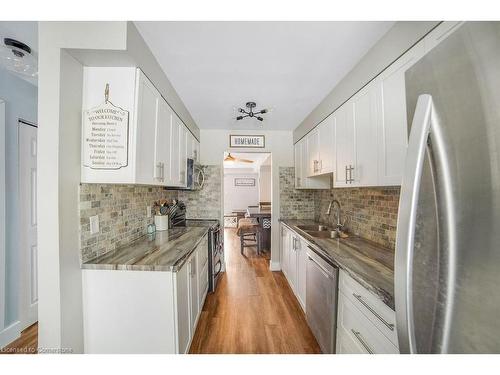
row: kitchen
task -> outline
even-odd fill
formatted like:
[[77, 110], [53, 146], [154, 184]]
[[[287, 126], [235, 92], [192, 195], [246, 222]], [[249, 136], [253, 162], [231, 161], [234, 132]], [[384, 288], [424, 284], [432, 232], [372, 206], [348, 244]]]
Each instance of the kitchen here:
[[[119, 22], [80, 23], [39, 22], [39, 152], [38, 193], [39, 256], [38, 265], [38, 348], [66, 348], [84, 354], [193, 354], [197, 353], [300, 354], [499, 353], [500, 345], [494, 311], [500, 304], [495, 295], [484, 301], [479, 291], [491, 286], [498, 257], [491, 249], [498, 241], [494, 230], [497, 186], [495, 157], [498, 114], [493, 103], [499, 75], [491, 62], [500, 56], [496, 38], [500, 27], [497, 22], [379, 21], [298, 23], [274, 22]], [[257, 160], [269, 162], [266, 176], [270, 188], [258, 209], [229, 192], [236, 183], [249, 187], [261, 175], [227, 169], [228, 158]], [[351, 55], [337, 59], [344, 46], [332, 31], [328, 39], [333, 51], [324, 51], [324, 61], [311, 62], [310, 70], [300, 72], [303, 62], [295, 50], [270, 54], [287, 36], [305, 50], [322, 51], [324, 46], [309, 39], [327, 30], [350, 34]], [[253, 243], [244, 248], [243, 241], [223, 229], [240, 214], [260, 222]], [[259, 64], [260, 57], [227, 50], [229, 45], [250, 35], [257, 41], [272, 38], [266, 50], [266, 64]], [[302, 86], [305, 100], [289, 109], [286, 104]], [[334, 58], [339, 65], [328, 81], [324, 76]], [[284, 73], [273, 81], [267, 74], [285, 65]], [[239, 72], [238, 79], [223, 81], [228, 71]], [[482, 235], [474, 244], [466, 231]], [[262, 230], [266, 230], [264, 252], [260, 251]], [[217, 46], [207, 46], [207, 40], [218, 40]], [[464, 93], [476, 89], [473, 100]], [[474, 185], [471, 179], [489, 182]], [[477, 122], [475, 131], [466, 126]]]

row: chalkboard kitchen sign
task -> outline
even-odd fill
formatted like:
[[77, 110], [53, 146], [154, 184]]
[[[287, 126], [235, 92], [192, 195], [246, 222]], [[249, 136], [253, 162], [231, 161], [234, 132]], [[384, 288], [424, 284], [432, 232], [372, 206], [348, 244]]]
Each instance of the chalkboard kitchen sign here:
[[265, 139], [264, 135], [230, 135], [229, 137], [230, 143], [229, 147], [234, 148], [265, 148]]
[[83, 150], [83, 162], [84, 166], [94, 169], [114, 170], [119, 169], [128, 165], [128, 138], [129, 112], [112, 104], [109, 100], [109, 86], [107, 83], [105, 91], [105, 102], [89, 110], [84, 111]]

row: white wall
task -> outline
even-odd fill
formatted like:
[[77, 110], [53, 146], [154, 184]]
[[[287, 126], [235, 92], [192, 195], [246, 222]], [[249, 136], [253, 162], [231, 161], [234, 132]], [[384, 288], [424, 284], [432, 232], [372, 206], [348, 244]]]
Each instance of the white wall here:
[[4, 242], [5, 250], [5, 274], [1, 278], [0, 288], [5, 287], [5, 301], [4, 318], [0, 326], [3, 324], [11, 330], [15, 331], [8, 334], [11, 339], [19, 335], [18, 319], [19, 313], [19, 303], [18, 299], [19, 291], [19, 233], [18, 226], [19, 222], [18, 149], [18, 122], [19, 118], [35, 123], [37, 122], [37, 88], [33, 85], [12, 73], [0, 68], [0, 99], [5, 100], [5, 124], [3, 129], [5, 138], [5, 159], [1, 162], [2, 170], [5, 174], [5, 213], [6, 217]]
[[[258, 205], [259, 201], [259, 173], [250, 173], [243, 171], [239, 172], [232, 169], [224, 169], [224, 214], [231, 213], [237, 209], [245, 209], [249, 206], [254, 205]], [[235, 186], [234, 182], [236, 178], [252, 178], [256, 181], [254, 186]]]
[[[40, 126], [38, 134], [38, 193], [42, 198], [38, 200], [38, 220], [39, 260], [38, 264], [39, 286], [39, 346], [51, 348], [69, 348], [76, 353], [83, 352], [82, 289], [82, 274], [79, 262], [79, 234], [78, 187], [80, 179], [80, 157], [83, 66], [137, 66], [144, 70], [152, 81], [159, 83], [158, 89], [168, 91], [168, 95], [174, 95], [173, 88], [167, 87], [169, 82], [133, 25], [127, 22], [39, 22], [39, 99], [38, 117]], [[196, 124], [190, 124], [193, 131], [197, 131]]]
[[[216, 130], [200, 129], [201, 143], [200, 147], [201, 155], [201, 163], [207, 165], [222, 165], [224, 151], [230, 150], [232, 152], [267, 152], [271, 153], [272, 161], [272, 216], [271, 269], [277, 269], [279, 266], [279, 225], [278, 221], [279, 217], [279, 167], [289, 167], [294, 165], [293, 148], [293, 136], [292, 131], [236, 131], [220, 129]], [[261, 134], [265, 136], [265, 143], [266, 147], [262, 149], [253, 149], [229, 148], [229, 134], [248, 134], [250, 135]]]
[[271, 202], [272, 200], [271, 192], [272, 176], [271, 174], [272, 170], [271, 165], [260, 165], [259, 180], [259, 202]]
[[[82, 288], [78, 257], [79, 249], [79, 225], [77, 188], [80, 176], [80, 138], [81, 116], [82, 66], [64, 52], [64, 48], [100, 49], [103, 54], [107, 50], [122, 50], [126, 48], [126, 22], [39, 22], [39, 87], [38, 178], [38, 229], [39, 261], [38, 266], [39, 288], [39, 320], [38, 343], [40, 347], [55, 348], [70, 348], [77, 353], [83, 352], [82, 306]], [[80, 99], [80, 106], [75, 104]]]

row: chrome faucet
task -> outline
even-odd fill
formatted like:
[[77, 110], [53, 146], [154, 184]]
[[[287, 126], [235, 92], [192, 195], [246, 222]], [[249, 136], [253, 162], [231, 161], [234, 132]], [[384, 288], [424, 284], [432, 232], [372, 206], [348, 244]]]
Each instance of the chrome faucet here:
[[338, 200], [334, 199], [330, 201], [328, 208], [326, 212], [326, 215], [330, 215], [331, 211], [332, 205], [336, 204], [337, 208], [336, 213], [337, 220], [336, 229], [335, 229], [338, 233], [344, 225], [341, 222], [341, 206]]

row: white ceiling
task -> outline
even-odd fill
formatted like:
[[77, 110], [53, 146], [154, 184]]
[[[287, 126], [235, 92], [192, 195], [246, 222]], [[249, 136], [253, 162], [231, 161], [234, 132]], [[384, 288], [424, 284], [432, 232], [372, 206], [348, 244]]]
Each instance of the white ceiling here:
[[[256, 170], [262, 165], [270, 165], [270, 153], [257, 153], [259, 152], [251, 153], [231, 152], [231, 155], [236, 158], [250, 160], [254, 161], [251, 163], [224, 161], [224, 168], [235, 169], [248, 169], [248, 168]], [[224, 154], [224, 159], [228, 154], [226, 151]]]
[[[196, 122], [200, 128], [288, 130], [294, 129], [356, 64], [365, 53], [387, 32], [394, 22], [369, 22], [365, 21], [345, 22], [179, 22], [156, 21], [152, 22], [136, 22], [137, 27]], [[273, 111], [266, 115], [263, 123], [253, 119], [235, 120], [235, 108], [244, 106], [247, 101], [255, 101], [258, 109], [272, 107]]]

